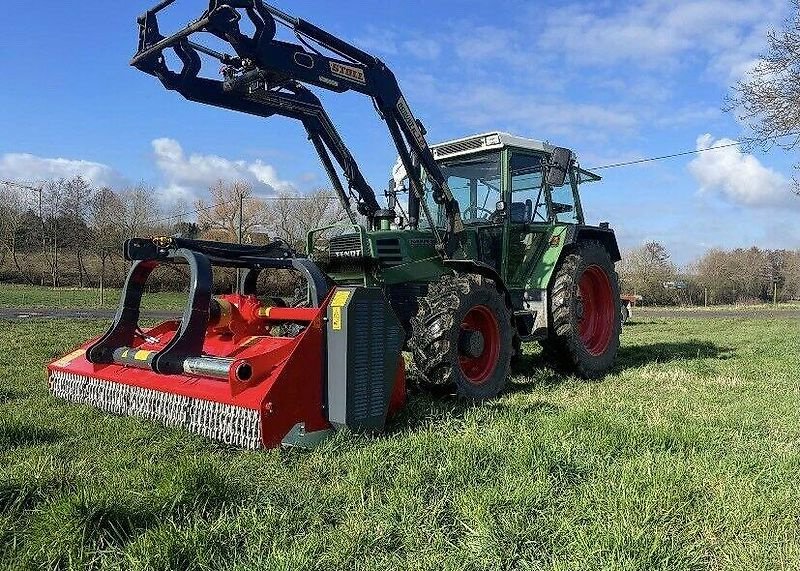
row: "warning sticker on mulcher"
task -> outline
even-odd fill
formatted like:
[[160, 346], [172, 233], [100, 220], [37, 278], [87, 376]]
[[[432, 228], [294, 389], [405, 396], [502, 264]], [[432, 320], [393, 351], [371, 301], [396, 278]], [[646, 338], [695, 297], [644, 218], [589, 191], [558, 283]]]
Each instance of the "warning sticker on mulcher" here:
[[332, 330], [337, 331], [342, 331], [342, 309], [347, 303], [350, 297], [351, 293], [350, 291], [343, 290], [341, 291], [337, 291], [334, 295], [331, 303], [332, 313], [331, 321], [332, 325]]
[[332, 329], [335, 331], [342, 331], [342, 307], [332, 307]]
[[337, 291], [334, 295], [331, 305], [333, 307], [338, 307], [340, 308], [346, 305], [352, 292], [344, 290], [342, 291]]

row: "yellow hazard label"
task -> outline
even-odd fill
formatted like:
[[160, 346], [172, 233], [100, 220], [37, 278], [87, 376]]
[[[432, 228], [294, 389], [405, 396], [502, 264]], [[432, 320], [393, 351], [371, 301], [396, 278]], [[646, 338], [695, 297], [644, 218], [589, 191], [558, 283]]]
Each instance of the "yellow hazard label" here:
[[72, 352], [53, 363], [53, 366], [60, 367], [65, 367], [71, 363], [72, 361], [85, 353], [85, 349], [79, 349]]
[[335, 293], [331, 305], [333, 308], [338, 307], [340, 308], [346, 305], [352, 292], [344, 290], [340, 290]]
[[332, 329], [335, 331], [340, 331], [342, 328], [342, 306], [333, 306], [332, 309]]
[[135, 353], [134, 358], [135, 360], [140, 361], [146, 361], [152, 352], [153, 351], [142, 350], [140, 350]]

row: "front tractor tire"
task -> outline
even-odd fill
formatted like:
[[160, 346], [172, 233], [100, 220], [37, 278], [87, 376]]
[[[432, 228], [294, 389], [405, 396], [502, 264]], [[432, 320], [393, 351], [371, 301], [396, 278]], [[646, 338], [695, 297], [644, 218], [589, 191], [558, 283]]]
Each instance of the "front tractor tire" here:
[[545, 357], [553, 361], [556, 365], [565, 366], [585, 379], [595, 379], [604, 376], [614, 364], [618, 352], [621, 326], [621, 313], [618, 277], [611, 259], [606, 249], [599, 242], [587, 241], [578, 244], [577, 248], [564, 257], [557, 268], [550, 286], [550, 336], [543, 344]]
[[453, 390], [462, 398], [477, 400], [493, 398], [505, 388], [513, 352], [514, 331], [511, 314], [502, 295], [491, 280], [472, 275], [447, 275], [429, 286], [428, 294], [420, 300], [418, 313], [412, 320], [412, 336], [409, 344], [412, 352], [411, 370], [421, 386], [432, 391]]

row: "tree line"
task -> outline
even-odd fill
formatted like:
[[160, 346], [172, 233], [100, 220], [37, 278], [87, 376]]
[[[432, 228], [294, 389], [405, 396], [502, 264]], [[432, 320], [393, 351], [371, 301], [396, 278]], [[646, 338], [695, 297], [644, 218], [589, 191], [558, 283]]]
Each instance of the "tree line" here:
[[800, 250], [766, 250], [755, 247], [726, 250], [715, 248], [707, 251], [687, 267], [680, 270], [672, 261], [670, 253], [664, 245], [658, 242], [650, 242], [623, 254], [623, 260], [618, 267], [623, 293], [642, 295], [644, 305], [690, 305], [741, 304], [773, 301], [784, 302], [800, 299]]
[[[142, 185], [124, 188], [97, 187], [83, 177], [48, 180], [35, 186], [6, 182], [0, 182], [0, 281], [57, 287], [121, 287], [129, 268], [122, 256], [122, 244], [126, 239], [137, 237], [182, 235], [187, 237], [232, 242], [240, 241], [244, 243], [261, 245], [280, 238], [301, 252], [305, 250], [306, 232], [312, 228], [345, 220], [340, 204], [327, 191], [319, 190], [306, 195], [283, 193], [273, 196], [258, 196], [248, 182], [217, 182], [209, 190], [209, 198], [192, 203], [180, 198], [167, 201], [153, 188]], [[184, 279], [182, 271], [161, 273], [152, 278], [164, 288]]]
[[[177, 235], [228, 242], [239, 242], [254, 244], [265, 244], [278, 238], [303, 252], [308, 230], [346, 220], [340, 204], [328, 191], [320, 190], [307, 195], [283, 194], [267, 197], [257, 195], [246, 181], [219, 182], [209, 189], [208, 197], [190, 204], [183, 200], [164, 201], [154, 189], [143, 185], [126, 188], [96, 187], [82, 177], [47, 181], [37, 186], [0, 183], [0, 281], [60, 287], [121, 287], [129, 267], [122, 257], [122, 244], [127, 238]], [[642, 295], [647, 305], [691, 305], [744, 303], [773, 300], [784, 301], [800, 299], [800, 250], [711, 249], [686, 268], [676, 267], [666, 246], [654, 241], [626, 252], [618, 268], [623, 293]], [[153, 285], [158, 288], [183, 287], [186, 276], [178, 269], [170, 269], [153, 276]], [[217, 288], [231, 288], [235, 282], [230, 272], [219, 272]]]

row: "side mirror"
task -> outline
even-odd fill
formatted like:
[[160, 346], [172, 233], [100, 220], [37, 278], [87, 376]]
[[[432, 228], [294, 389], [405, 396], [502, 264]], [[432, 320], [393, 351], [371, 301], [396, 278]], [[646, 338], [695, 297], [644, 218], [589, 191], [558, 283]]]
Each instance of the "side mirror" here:
[[564, 184], [569, 170], [572, 165], [573, 155], [571, 150], [564, 148], [556, 147], [551, 155], [547, 171], [546, 184], [551, 187], [559, 187]]
[[499, 212], [503, 212], [507, 209], [507, 205], [505, 201], [498, 201], [496, 204], [496, 211]]

